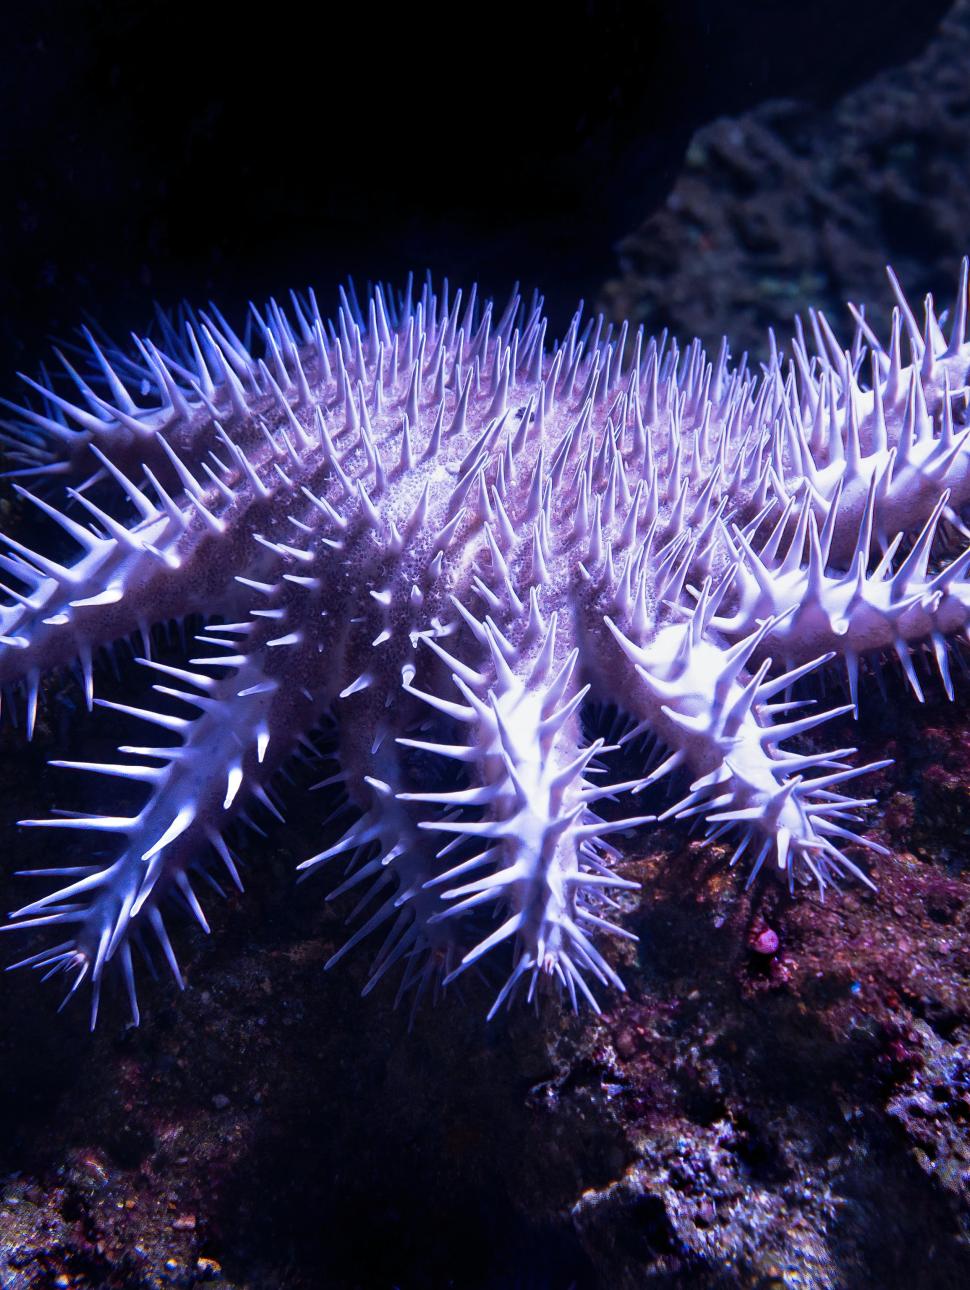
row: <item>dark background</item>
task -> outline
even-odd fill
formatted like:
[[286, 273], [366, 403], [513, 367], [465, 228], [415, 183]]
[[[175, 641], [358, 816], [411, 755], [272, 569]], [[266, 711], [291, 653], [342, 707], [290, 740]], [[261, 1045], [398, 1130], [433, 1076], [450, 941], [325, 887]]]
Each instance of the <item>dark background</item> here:
[[327, 308], [344, 276], [401, 280], [409, 268], [481, 281], [487, 292], [503, 292], [517, 279], [546, 292], [558, 328], [581, 296], [594, 297], [615, 262], [612, 247], [664, 199], [696, 125], [772, 96], [805, 97], [824, 106], [889, 62], [913, 57], [948, 6], [948, 0], [812, 0], [698, 0], [462, 6], [441, 10], [418, 6], [264, 7], [257, 19], [241, 5], [51, 1], [5, 8], [0, 90], [0, 383], [45, 355], [47, 336], [69, 333], [86, 311], [120, 334], [147, 324], [153, 299], [170, 308], [184, 296], [199, 304], [211, 295], [238, 317], [247, 300], [313, 283]]

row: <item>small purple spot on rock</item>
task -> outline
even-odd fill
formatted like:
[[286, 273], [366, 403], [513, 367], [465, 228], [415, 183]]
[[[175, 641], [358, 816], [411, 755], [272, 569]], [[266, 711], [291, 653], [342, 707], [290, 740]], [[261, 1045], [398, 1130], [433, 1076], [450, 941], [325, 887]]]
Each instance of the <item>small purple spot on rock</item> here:
[[779, 938], [776, 931], [770, 928], [765, 928], [751, 943], [751, 947], [754, 953], [768, 957], [772, 956], [777, 953], [779, 946]]

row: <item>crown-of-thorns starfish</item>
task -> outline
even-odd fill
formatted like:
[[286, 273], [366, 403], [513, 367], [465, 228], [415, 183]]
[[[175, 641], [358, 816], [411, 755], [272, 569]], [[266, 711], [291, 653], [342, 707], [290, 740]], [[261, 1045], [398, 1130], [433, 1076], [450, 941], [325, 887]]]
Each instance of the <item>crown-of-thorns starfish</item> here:
[[[561, 343], [549, 348], [541, 300], [512, 299], [499, 317], [470, 297], [373, 290], [364, 308], [343, 292], [335, 325], [323, 322], [312, 294], [252, 315], [242, 340], [216, 311], [186, 314], [125, 354], [86, 333], [85, 374], [63, 358], [77, 402], [28, 379], [40, 401], [17, 409], [3, 436], [20, 492], [67, 534], [57, 560], [6, 535], [0, 564], [13, 581], [0, 612], [0, 684], [34, 727], [41, 678], [53, 669], [77, 665], [88, 706], [94, 704], [94, 653], [132, 636], [162, 680], [158, 711], [117, 707], [166, 732], [153, 746], [122, 746], [123, 764], [57, 763], [143, 783], [142, 806], [131, 816], [76, 814], [23, 823], [99, 834], [96, 863], [41, 872], [56, 888], [14, 912], [11, 927], [53, 929], [55, 942], [22, 962], [93, 986], [92, 1022], [108, 964], [118, 963], [137, 1019], [132, 947], [158, 948], [182, 984], [164, 919], [174, 896], [207, 926], [192, 883], [218, 859], [239, 882], [227, 835], [255, 801], [279, 816], [271, 781], [323, 722], [349, 822], [339, 839], [300, 866], [306, 873], [342, 860], [347, 870], [336, 891], [363, 890], [348, 948], [377, 931], [382, 938], [366, 988], [397, 966], [403, 991], [450, 979], [495, 950], [509, 957], [493, 1011], [549, 973], [575, 1003], [620, 980], [599, 946], [601, 932], [630, 936], [616, 921], [617, 851], [604, 839], [653, 816], [598, 814], [602, 799], [631, 795], [681, 768], [686, 794], [659, 817], [696, 817], [711, 838], [733, 833], [753, 876], [768, 863], [793, 881], [863, 873], [844, 851], [859, 838], [845, 782], [871, 768], [846, 763], [854, 749], [804, 753], [783, 746], [834, 713], [788, 716], [792, 683], [839, 658], [856, 704], [860, 663], [894, 652], [918, 695], [917, 661], [930, 655], [952, 695], [947, 653], [970, 619], [970, 552], [944, 557], [970, 496], [966, 261], [947, 336], [929, 298], [922, 330], [900, 292], [885, 348], [860, 312], [847, 350], [818, 311], [758, 375], [704, 351], [574, 317]], [[603, 785], [605, 742], [584, 736], [583, 709], [614, 712], [622, 743], [648, 748], [633, 780]], [[176, 668], [149, 657], [155, 624], [206, 615], [205, 653]]]

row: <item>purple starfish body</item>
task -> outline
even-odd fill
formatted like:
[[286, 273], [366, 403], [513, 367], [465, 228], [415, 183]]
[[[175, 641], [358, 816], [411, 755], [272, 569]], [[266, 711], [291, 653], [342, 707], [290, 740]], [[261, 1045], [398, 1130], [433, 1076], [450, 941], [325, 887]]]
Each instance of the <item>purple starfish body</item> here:
[[[606, 838], [655, 817], [596, 809], [605, 798], [627, 798], [682, 768], [687, 788], [660, 818], [701, 816], [708, 836], [737, 835], [737, 851], [796, 880], [863, 873], [844, 851], [859, 838], [844, 783], [871, 768], [848, 764], [853, 749], [807, 754], [782, 747], [833, 714], [789, 715], [788, 687], [826, 661], [843, 659], [855, 705], [860, 661], [892, 649], [919, 693], [913, 653], [932, 652], [949, 691], [948, 648], [970, 617], [969, 551], [946, 563], [938, 551], [970, 497], [967, 434], [966, 263], [948, 339], [929, 302], [922, 332], [901, 295], [885, 349], [860, 315], [851, 347], [843, 351], [822, 315], [810, 314], [815, 354], [799, 328], [787, 360], [776, 350], [760, 378], [702, 352], [575, 320], [550, 351], [540, 303], [513, 299], [500, 317], [426, 288], [417, 302], [375, 289], [364, 313], [344, 295], [335, 326], [324, 324], [312, 299], [256, 315], [262, 359], [216, 315], [194, 317], [128, 358], [89, 341], [94, 360], [74, 403], [38, 385], [42, 410], [19, 408], [4, 437], [19, 474], [42, 481], [35, 505], [66, 532], [72, 552], [55, 560], [7, 535], [0, 565], [13, 580], [0, 611], [0, 686], [24, 692], [29, 735], [44, 674], [78, 663], [90, 708], [96, 650], [133, 634], [159, 678], [157, 710], [125, 710], [167, 732], [160, 742], [120, 748], [121, 763], [57, 763], [143, 783], [143, 805], [131, 816], [66, 815], [23, 823], [109, 835], [109, 859], [74, 869], [49, 869], [55, 889], [13, 913], [11, 927], [53, 929], [55, 941], [23, 962], [93, 984], [93, 1020], [107, 965], [119, 963], [137, 1019], [132, 947], [156, 940], [181, 985], [164, 917], [174, 894], [206, 925], [192, 882], [217, 856], [239, 881], [226, 836], [255, 800], [279, 816], [270, 784], [289, 758], [325, 724], [348, 817], [339, 838], [300, 868], [345, 867], [334, 894], [359, 889], [358, 926], [344, 950], [376, 932], [380, 938], [367, 989], [396, 967], [404, 990], [451, 978], [493, 951], [507, 954], [508, 971], [492, 1011], [550, 974], [576, 1003], [621, 980], [600, 946], [601, 934], [631, 935], [616, 920], [619, 854]], [[603, 784], [605, 742], [584, 736], [583, 709], [615, 709], [622, 743], [652, 750], [631, 781]], [[153, 626], [202, 613], [204, 652], [176, 668], [150, 658]], [[913, 359], [902, 364], [903, 330]]]

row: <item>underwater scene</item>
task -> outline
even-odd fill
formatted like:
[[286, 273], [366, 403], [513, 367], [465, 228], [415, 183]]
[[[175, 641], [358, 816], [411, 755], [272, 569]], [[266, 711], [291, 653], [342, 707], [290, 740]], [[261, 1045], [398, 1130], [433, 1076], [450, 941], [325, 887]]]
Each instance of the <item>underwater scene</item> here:
[[0, 91], [0, 1290], [850, 1290], [966, 1287], [970, 1272], [970, 0], [583, 2], [470, 10], [265, 11], [136, 0], [49, 0], [5, 15]]

